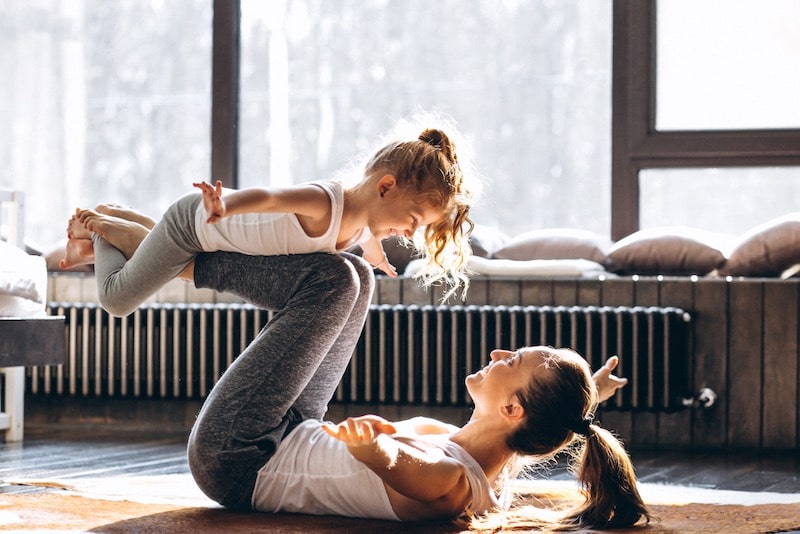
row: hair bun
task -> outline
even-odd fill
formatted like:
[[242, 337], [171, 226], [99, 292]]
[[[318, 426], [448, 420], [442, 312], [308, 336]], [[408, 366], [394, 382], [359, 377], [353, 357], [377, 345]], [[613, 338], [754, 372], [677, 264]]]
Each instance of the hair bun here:
[[429, 128], [425, 130], [419, 135], [418, 139], [440, 150], [447, 160], [453, 163], [457, 163], [457, 157], [455, 153], [455, 148], [446, 133], [438, 129]]

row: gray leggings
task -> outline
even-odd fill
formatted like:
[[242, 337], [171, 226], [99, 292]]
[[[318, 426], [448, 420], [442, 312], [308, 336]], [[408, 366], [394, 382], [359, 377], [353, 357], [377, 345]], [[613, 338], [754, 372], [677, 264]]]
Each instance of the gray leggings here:
[[130, 314], [150, 296], [179, 274], [202, 250], [196, 236], [195, 225], [195, 212], [202, 198], [201, 193], [188, 193], [173, 203], [139, 246], [133, 256], [128, 261], [120, 251], [98, 236], [93, 236], [95, 255], [95, 273], [98, 289], [98, 297], [103, 308], [111, 314], [121, 317]]
[[349, 254], [315, 254], [266, 257], [217, 252], [200, 254], [195, 261], [195, 285], [233, 293], [260, 307], [278, 312], [226, 371], [211, 391], [198, 416], [188, 441], [188, 458], [192, 474], [199, 487], [212, 499], [225, 506], [238, 509], [250, 509], [257, 472], [269, 459], [284, 436], [301, 421], [310, 418], [321, 420], [348, 364], [363, 327], [374, 287], [373, 271], [363, 259]]

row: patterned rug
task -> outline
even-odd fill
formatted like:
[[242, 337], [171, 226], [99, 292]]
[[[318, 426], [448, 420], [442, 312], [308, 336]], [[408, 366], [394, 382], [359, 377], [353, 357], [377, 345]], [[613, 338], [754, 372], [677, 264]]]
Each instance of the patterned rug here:
[[[449, 523], [402, 524], [382, 521], [284, 514], [236, 513], [220, 508], [200, 494], [186, 475], [171, 475], [159, 477], [138, 477], [131, 479], [98, 479], [73, 483], [28, 481], [18, 487], [30, 490], [0, 493], [0, 531], [54, 533], [88, 532], [105, 533], [212, 533], [247, 533], [251, 532], [306, 533], [352, 532], [357, 533], [449, 533], [463, 530]], [[732, 534], [743, 533], [800, 532], [800, 495], [728, 492], [643, 484], [642, 492], [657, 519], [647, 527], [613, 531], [620, 533], [717, 533]], [[566, 483], [538, 483], [535, 500], [560, 502], [574, 495], [574, 487]]]

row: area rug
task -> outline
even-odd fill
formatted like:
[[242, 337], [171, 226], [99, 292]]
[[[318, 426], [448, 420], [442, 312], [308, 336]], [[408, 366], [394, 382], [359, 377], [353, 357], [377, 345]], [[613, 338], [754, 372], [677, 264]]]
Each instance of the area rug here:
[[[46, 489], [24, 493], [0, 493], [0, 531], [55, 533], [89, 532], [102, 533], [236, 533], [265, 532], [280, 534], [291, 533], [380, 533], [395, 534], [413, 532], [433, 534], [463, 532], [461, 528], [447, 522], [403, 524], [384, 521], [284, 514], [236, 513], [220, 508], [200, 494], [184, 476], [178, 475], [170, 477], [119, 479], [102, 479], [65, 484], [28, 481], [31, 486], [44, 485]], [[645, 484], [641, 489], [657, 519], [648, 526], [614, 531], [618, 533], [747, 534], [800, 531], [800, 496], [774, 494], [727, 492]], [[536, 501], [560, 501], [574, 494], [574, 487], [563, 483], [537, 484]]]

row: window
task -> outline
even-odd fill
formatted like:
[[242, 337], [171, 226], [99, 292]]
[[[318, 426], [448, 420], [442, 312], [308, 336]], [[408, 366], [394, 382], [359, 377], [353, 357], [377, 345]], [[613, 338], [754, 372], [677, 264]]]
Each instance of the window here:
[[768, 4], [751, 0], [670, 0], [658, 2], [656, 16], [657, 55], [656, 68], [656, 129], [660, 131], [673, 130], [727, 130], [800, 128], [800, 69], [797, 61], [800, 48], [800, 4], [792, 0], [771, 0]]
[[735, 235], [741, 234], [775, 217], [800, 210], [797, 201], [800, 197], [800, 167], [724, 167], [700, 168], [644, 169], [639, 174], [641, 198], [641, 228], [651, 228], [663, 226], [686, 226]]
[[100, 202], [118, 202], [133, 206], [157, 217], [173, 199], [190, 189], [192, 180], [207, 177], [209, 167], [211, 20], [211, 4], [205, 0], [133, 0], [125, 2], [40, 0], [33, 2], [3, 2], [0, 6], [0, 67], [6, 78], [0, 85], [0, 123], [7, 126], [0, 131], [0, 186], [25, 190], [27, 238], [45, 247], [65, 237], [66, 221], [76, 207], [93, 207]]
[[512, 236], [534, 228], [561, 226], [585, 228], [608, 234], [610, 221], [610, 145], [611, 1], [568, 1], [404, 0], [358, 1], [294, 0], [290, 2], [243, 0], [238, 174], [240, 186], [281, 184], [328, 178], [355, 158], [372, 150], [377, 138], [391, 129], [396, 119], [412, 117], [419, 110], [436, 112], [453, 119], [471, 148], [474, 164], [486, 180], [483, 196], [472, 216], [477, 223], [496, 226]]
[[[0, 132], [0, 186], [23, 189], [27, 194], [28, 237], [45, 245], [63, 238], [65, 222], [75, 208], [111, 201], [131, 205], [156, 217], [196, 179], [229, 178], [217, 170], [215, 155], [223, 144], [224, 160], [238, 186], [275, 185], [327, 178], [367, 151], [399, 120], [424, 109], [453, 119], [471, 151], [473, 163], [486, 180], [483, 197], [472, 217], [480, 224], [497, 226], [510, 235], [541, 227], [580, 227], [608, 234], [610, 222], [612, 0], [502, 0], [360, 0], [241, 0], [241, 13], [218, 59], [216, 42], [221, 12], [239, 4], [234, 0], [132, 0], [124, 2], [39, 0], [0, 3], [0, 62], [7, 76], [0, 86], [0, 121], [11, 126]], [[236, 142], [227, 144], [213, 120], [231, 112], [227, 132], [235, 131]], [[239, 78], [212, 71], [212, 65], [224, 66], [240, 57]], [[239, 101], [227, 108], [231, 94], [239, 94]], [[229, 91], [223, 99], [216, 92], [224, 84]], [[231, 44], [241, 35], [241, 50]]]
[[[674, 224], [699, 225], [711, 230], [730, 232], [741, 225], [740, 208], [760, 223], [778, 215], [776, 209], [797, 210], [785, 199], [794, 197], [800, 177], [800, 130], [798, 126], [798, 100], [794, 98], [796, 75], [791, 59], [799, 53], [796, 37], [791, 31], [785, 34], [792, 43], [787, 51], [776, 51], [768, 46], [774, 36], [754, 34], [758, 31], [774, 31], [755, 21], [747, 26], [747, 42], [759, 58], [784, 58], [788, 72], [773, 82], [788, 86], [774, 89], [773, 93], [791, 95], [782, 101], [761, 102], [772, 97], [760, 92], [740, 101], [740, 106], [760, 109], [758, 122], [737, 109], [727, 111], [733, 117], [720, 120], [725, 112], [703, 113], [703, 100], [691, 97], [696, 93], [730, 90], [728, 86], [710, 76], [705, 90], [696, 76], [680, 75], [669, 71], [682, 65], [662, 65], [664, 71], [659, 70], [659, 61], [669, 61], [675, 51], [667, 48], [667, 41], [684, 39], [683, 28], [673, 21], [678, 18], [689, 27], [709, 28], [709, 36], [742, 16], [727, 16], [729, 8], [741, 14], [757, 9], [759, 19], [796, 21], [798, 10], [793, 2], [724, 2], [724, 10], [716, 0], [699, 0], [690, 3], [648, 0], [616, 0], [614, 4], [614, 50], [612, 142], [612, 238], [619, 239], [639, 229], [645, 221], [649, 225], [668, 220], [656, 213], [641, 213], [646, 209], [661, 209], [666, 204], [653, 198], [658, 187], [665, 194], [669, 190], [669, 220]], [[758, 72], [742, 65], [736, 74], [743, 79], [739, 87], [766, 87]], [[740, 186], [744, 175], [749, 189], [759, 194], [746, 197], [747, 204], [739, 206]], [[731, 57], [723, 57], [703, 73], [712, 75], [720, 65], [731, 65]], [[735, 54], [736, 47], [712, 48], [719, 54]], [[731, 107], [730, 100], [721, 98], [713, 104]], [[706, 57], [707, 50], [696, 50], [696, 58]], [[687, 39], [691, 42], [694, 34], [690, 30]], [[668, 19], [658, 22], [659, 13]], [[666, 77], [656, 85], [658, 75]], [[712, 200], [718, 208], [710, 209]], [[771, 112], [762, 111], [777, 105]]]

